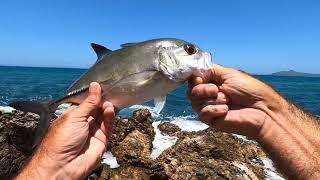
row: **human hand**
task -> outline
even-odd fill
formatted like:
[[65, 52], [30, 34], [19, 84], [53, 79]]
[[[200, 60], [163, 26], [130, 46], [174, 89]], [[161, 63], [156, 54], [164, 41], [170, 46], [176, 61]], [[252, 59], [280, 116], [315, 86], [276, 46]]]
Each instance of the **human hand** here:
[[101, 106], [101, 86], [97, 83], [91, 83], [88, 97], [78, 106], [72, 106], [59, 118], [52, 123], [45, 138], [44, 139], [37, 150], [31, 161], [28, 165], [25, 174], [33, 174], [32, 178], [38, 177], [40, 179], [54, 178], [65, 179], [80, 179], [84, 178], [96, 168], [100, 165], [101, 159], [104, 152], [106, 151], [107, 143], [110, 137], [112, 126], [115, 115], [114, 107], [110, 102], [106, 102]]
[[274, 113], [279, 113], [284, 102], [283, 98], [270, 87], [264, 83], [242, 72], [232, 69], [223, 67], [219, 65], [214, 65], [210, 76], [205, 79], [198, 77], [191, 78], [189, 82], [189, 96], [194, 110], [198, 113], [201, 120], [207, 124], [219, 130], [245, 135], [249, 137], [258, 139], [264, 129], [265, 121], [270, 120]]

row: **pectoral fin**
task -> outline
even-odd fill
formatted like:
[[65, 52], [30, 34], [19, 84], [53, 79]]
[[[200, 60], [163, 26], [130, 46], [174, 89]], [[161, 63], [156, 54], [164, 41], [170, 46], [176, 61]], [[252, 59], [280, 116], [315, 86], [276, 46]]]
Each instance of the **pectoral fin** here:
[[154, 108], [155, 113], [159, 114], [164, 107], [165, 105], [166, 99], [166, 95], [162, 95], [164, 96], [155, 97], [154, 100], [155, 107]]

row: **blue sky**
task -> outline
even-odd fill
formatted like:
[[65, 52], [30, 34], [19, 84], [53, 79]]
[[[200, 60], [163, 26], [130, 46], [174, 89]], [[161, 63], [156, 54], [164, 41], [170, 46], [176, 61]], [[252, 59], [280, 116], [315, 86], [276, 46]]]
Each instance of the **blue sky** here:
[[89, 42], [96, 42], [112, 49], [118, 49], [119, 45], [128, 42], [136, 42], [158, 37], [177, 37], [195, 43], [203, 49], [213, 52], [214, 62], [240, 69], [253, 73], [268, 73], [276, 71], [292, 69], [305, 72], [320, 73], [320, 1], [268, 0], [261, 1], [237, 0], [163, 0], [159, 1], [141, 0], [124, 0], [108, 1], [104, 0], [76, 1], [67, 0], [13, 1], [1, 1], [0, 6], [0, 65], [6, 65], [64, 67], [74, 67], [89, 68], [97, 58], [89, 46]]

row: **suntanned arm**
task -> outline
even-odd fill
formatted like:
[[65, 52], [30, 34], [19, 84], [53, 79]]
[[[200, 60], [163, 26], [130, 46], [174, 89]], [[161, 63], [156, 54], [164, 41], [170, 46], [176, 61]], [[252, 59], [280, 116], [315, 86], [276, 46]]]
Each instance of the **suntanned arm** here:
[[290, 179], [320, 179], [320, 126], [316, 118], [306, 113], [288, 101], [276, 92], [269, 86], [262, 82], [242, 72], [232, 69], [217, 65], [214, 65], [211, 76], [204, 79], [197, 77], [192, 78], [189, 82], [189, 95], [193, 108], [199, 115], [202, 121], [218, 130], [228, 132], [241, 134], [258, 141], [276, 164], [277, 167]]
[[259, 142], [269, 154], [280, 170], [291, 179], [320, 179], [320, 127], [316, 118], [308, 114], [282, 98], [283, 103], [278, 105], [279, 110], [274, 110], [266, 109], [266, 112], [271, 119], [266, 120], [257, 139]]

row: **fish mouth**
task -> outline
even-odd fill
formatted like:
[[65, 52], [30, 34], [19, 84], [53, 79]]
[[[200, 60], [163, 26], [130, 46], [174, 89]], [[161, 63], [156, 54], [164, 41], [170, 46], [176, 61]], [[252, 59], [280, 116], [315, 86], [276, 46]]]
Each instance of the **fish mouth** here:
[[212, 56], [210, 52], [205, 52], [203, 53], [204, 57], [204, 62], [203, 69], [211, 69], [212, 65], [213, 65], [212, 60]]
[[198, 62], [197, 67], [194, 68], [193, 73], [194, 76], [198, 76], [204, 78], [209, 77], [207, 76], [211, 73], [211, 69], [213, 65], [212, 60], [212, 56], [210, 52], [203, 52], [202, 54], [203, 58], [201, 58]]

